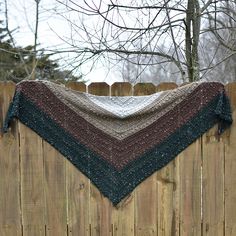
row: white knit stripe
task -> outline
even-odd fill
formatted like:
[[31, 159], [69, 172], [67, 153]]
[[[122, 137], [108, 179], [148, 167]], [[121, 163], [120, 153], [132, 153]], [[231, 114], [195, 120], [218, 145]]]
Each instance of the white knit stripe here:
[[125, 118], [143, 109], [148, 106], [156, 100], [158, 100], [158, 98], [164, 92], [159, 92], [154, 94], [146, 96], [125, 96], [121, 97], [115, 96], [97, 96], [89, 94], [85, 95], [94, 103], [98, 106], [114, 114], [114, 116], [115, 116], [119, 118]]

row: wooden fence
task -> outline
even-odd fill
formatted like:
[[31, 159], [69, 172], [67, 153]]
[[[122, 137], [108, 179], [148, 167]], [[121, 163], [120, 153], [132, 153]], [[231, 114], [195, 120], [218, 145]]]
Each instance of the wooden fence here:
[[[236, 128], [235, 124], [218, 139], [215, 135], [215, 127], [213, 128], [185, 150], [173, 161], [140, 184], [124, 202], [117, 208], [112, 207], [111, 203], [92, 185], [88, 179], [50, 145], [21, 123], [15, 122], [9, 133], [0, 136], [0, 236], [49, 236], [53, 235], [58, 236], [70, 235], [81, 236], [105, 236], [109, 235], [116, 236], [200, 236], [236, 236]], [[100, 95], [144, 95], [163, 90], [174, 88], [176, 85], [171, 83], [163, 84], [156, 87], [152, 84], [138, 84], [133, 87], [127, 83], [115, 83], [111, 87], [103, 83], [93, 83], [87, 89], [89, 93]], [[2, 126], [9, 102], [13, 95], [15, 86], [12, 82], [0, 83], [0, 117]], [[236, 83], [225, 86], [232, 102], [234, 120], [236, 120]], [[79, 83], [71, 83], [66, 86], [82, 91], [86, 91], [86, 85]]]

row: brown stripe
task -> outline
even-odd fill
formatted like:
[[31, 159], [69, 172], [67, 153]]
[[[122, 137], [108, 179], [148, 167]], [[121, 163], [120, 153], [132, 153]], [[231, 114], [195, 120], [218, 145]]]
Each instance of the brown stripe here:
[[143, 129], [150, 125], [179, 103], [185, 99], [199, 84], [195, 83], [180, 87], [176, 89], [163, 92], [160, 97], [151, 103], [143, 109], [136, 112], [130, 116], [123, 119], [119, 119], [105, 110], [105, 111], [92, 102], [90, 100], [86, 94], [82, 93], [77, 93], [76, 92], [77, 96], [75, 96], [75, 91], [71, 90], [67, 90], [63, 87], [59, 85], [55, 84], [51, 82], [44, 82], [51, 92], [59, 99], [80, 116], [86, 119], [90, 123], [99, 129], [111, 136], [119, 140], [121, 140], [135, 133], [139, 130]]
[[[148, 149], [159, 143], [187, 121], [193, 116], [218, 93], [221, 85], [215, 83], [199, 85], [199, 87], [185, 100], [179, 104], [172, 110], [170, 111], [151, 125], [144, 129], [139, 131], [133, 135], [121, 141], [119, 141], [105, 134], [82, 118], [75, 113], [55, 97], [48, 88], [44, 85], [34, 83], [28, 86], [22, 86], [22, 90], [25, 95], [32, 100], [58, 124], [82, 143], [115, 166], [118, 169], [122, 168], [124, 165], [142, 154]], [[173, 122], [173, 119], [178, 118], [177, 121]]]

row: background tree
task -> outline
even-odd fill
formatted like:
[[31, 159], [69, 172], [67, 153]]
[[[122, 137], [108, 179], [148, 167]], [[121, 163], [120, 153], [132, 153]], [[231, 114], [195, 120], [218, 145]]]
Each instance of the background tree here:
[[208, 31], [202, 36], [202, 44], [200, 48], [200, 52], [202, 59], [202, 66], [203, 70], [202, 73], [202, 77], [206, 77], [209, 81], [210, 77], [223, 82], [231, 82], [236, 80], [236, 15], [236, 6], [235, 1], [222, 1], [218, 6], [217, 11], [207, 11], [207, 17], [205, 21], [206, 28], [202, 30]]
[[[22, 64], [25, 78], [35, 78], [47, 76], [46, 72], [42, 72], [38, 65], [40, 58], [45, 62], [52, 63], [49, 67], [56, 70], [66, 70], [66, 76], [79, 71], [81, 67], [90, 66], [89, 71], [99, 66], [109, 68], [125, 80], [133, 83], [150, 81], [156, 83], [163, 81], [173, 81], [179, 83], [186, 81], [194, 81], [199, 79], [229, 81], [235, 80], [235, 44], [235, 8], [236, 2], [232, 0], [223, 0], [219, 1], [209, 0], [131, 0], [125, 2], [120, 0], [86, 0], [81, 1], [67, 0], [52, 0], [52, 8], [46, 7], [46, 0], [30, 0], [34, 13], [28, 24], [34, 37], [31, 47], [20, 47], [15, 44], [14, 35], [10, 30], [6, 19], [6, 26], [8, 34], [8, 39], [12, 47], [22, 49], [17, 51], [17, 56]], [[48, 24], [51, 30], [60, 42], [56, 45], [52, 43], [43, 48], [41, 44], [42, 34], [38, 30], [43, 22], [43, 17], [47, 18], [49, 14], [54, 16], [50, 19], [60, 18], [62, 25], [59, 29], [54, 28], [48, 20]], [[65, 73], [51, 73], [47, 74], [57, 76]], [[11, 0], [5, 0], [6, 6]], [[26, 16], [29, 9], [24, 9]], [[5, 13], [7, 20], [7, 7]], [[27, 64], [28, 60], [32, 65]]]
[[5, 0], [4, 5], [0, 5], [1, 11], [5, 12], [4, 17], [0, 22], [0, 80], [13, 80], [14, 82], [18, 82], [24, 79], [42, 79], [55, 80], [66, 81], [71, 80], [75, 81], [77, 80], [81, 80], [81, 76], [75, 76], [68, 70], [61, 70], [57, 59], [51, 59], [50, 53], [49, 53], [43, 48], [38, 49], [38, 35], [39, 13], [39, 5], [40, 1], [35, 1], [36, 7], [35, 27], [34, 36], [34, 44], [25, 47], [17, 46], [14, 37], [14, 33], [16, 33], [17, 29], [10, 30], [8, 20], [8, 4], [7, 0]]
[[[194, 81], [203, 78], [215, 68], [227, 59], [218, 57], [219, 61], [213, 66], [211, 62], [206, 69], [204, 59], [212, 61], [213, 58], [205, 58], [209, 50], [203, 52], [204, 45], [210, 34], [215, 34], [217, 39], [222, 38], [222, 34], [231, 27], [235, 32], [235, 1], [231, 0], [214, 1], [212, 0], [190, 0], [186, 1], [182, 0], [158, 0], [135, 1], [133, 0], [126, 2], [118, 0], [103, 0], [95, 1], [91, 0], [78, 2], [73, 0], [56, 0], [68, 10], [62, 15], [67, 21], [71, 28], [71, 35], [77, 35], [77, 37], [66, 38], [65, 41], [72, 50], [77, 53], [78, 65], [82, 61], [92, 60], [95, 61], [102, 58], [107, 60], [112, 67], [119, 62], [126, 64], [120, 67], [128, 72], [135, 71], [135, 80], [142, 77], [142, 72], [147, 75], [155, 71], [167, 71], [179, 81]], [[231, 22], [231, 26], [221, 24], [225, 22], [220, 19], [226, 15]], [[218, 47], [211, 47], [215, 51], [210, 55], [216, 58]], [[123, 76], [126, 79], [131, 77], [126, 75]], [[77, 17], [77, 22], [71, 19]], [[230, 49], [233, 55], [235, 53]]]

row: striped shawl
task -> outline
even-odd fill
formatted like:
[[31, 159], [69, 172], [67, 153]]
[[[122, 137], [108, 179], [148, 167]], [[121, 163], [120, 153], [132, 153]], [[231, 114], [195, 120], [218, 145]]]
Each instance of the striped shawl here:
[[186, 85], [173, 90], [159, 92], [152, 95], [136, 97], [132, 96], [117, 97], [107, 96], [97, 96], [72, 90], [48, 81], [24, 81], [17, 84], [15, 94], [7, 115], [3, 129], [6, 133], [12, 119], [16, 118], [29, 127], [59, 151], [94, 183], [100, 191], [116, 205], [126, 196], [141, 182], [153, 173], [166, 165], [182, 151], [211, 127], [218, 123], [218, 134], [222, 133], [232, 122], [230, 103], [222, 84], [214, 82], [197, 82]]

